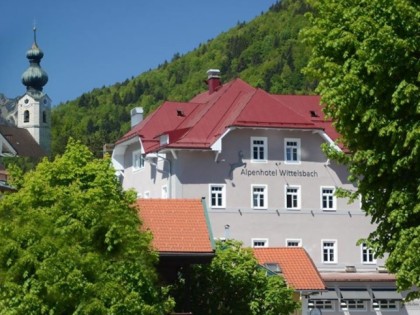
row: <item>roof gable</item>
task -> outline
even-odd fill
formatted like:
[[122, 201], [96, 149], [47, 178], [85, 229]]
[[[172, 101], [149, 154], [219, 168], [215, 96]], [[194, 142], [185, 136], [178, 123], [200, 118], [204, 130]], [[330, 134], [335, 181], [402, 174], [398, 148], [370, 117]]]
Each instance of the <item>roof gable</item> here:
[[210, 228], [207, 223], [204, 206], [200, 199], [137, 199], [138, 215], [143, 223], [143, 228], [151, 231], [153, 235], [152, 246], [161, 253], [165, 252], [178, 253], [213, 253], [213, 248], [211, 238]]
[[260, 264], [263, 265], [267, 263], [277, 263], [281, 269], [286, 282], [296, 290], [325, 290], [325, 285], [320, 275], [311, 258], [303, 248], [299, 247], [281, 247], [277, 248], [254, 248], [254, 254]]

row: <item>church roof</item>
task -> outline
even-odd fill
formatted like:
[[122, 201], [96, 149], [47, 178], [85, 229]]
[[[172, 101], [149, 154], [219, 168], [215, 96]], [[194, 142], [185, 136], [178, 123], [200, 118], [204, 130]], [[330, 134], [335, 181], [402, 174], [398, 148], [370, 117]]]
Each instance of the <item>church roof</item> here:
[[0, 125], [0, 134], [15, 151], [17, 156], [24, 156], [29, 157], [40, 158], [47, 155], [34, 139], [27, 129], [19, 128], [14, 126]]
[[36, 40], [36, 28], [34, 28], [34, 42], [31, 48], [27, 52], [26, 56], [30, 64], [27, 70], [23, 73], [22, 78], [22, 82], [27, 88], [27, 92], [37, 99], [43, 96], [42, 90], [44, 85], [48, 82], [48, 76], [46, 72], [41, 68], [40, 63], [44, 55], [42, 51], [38, 46]]
[[[117, 141], [117, 145], [135, 137], [140, 137], [146, 154], [166, 148], [208, 149], [230, 128], [270, 128], [303, 129], [324, 131], [333, 141], [340, 137], [334, 129], [331, 122], [324, 119], [319, 96], [287, 95], [273, 95], [261, 89], [255, 88], [240, 79], [236, 79], [228, 83], [221, 85], [215, 92], [206, 91], [197, 95], [188, 102], [165, 102], [157, 109]], [[169, 143], [160, 144], [161, 135], [169, 135]]]

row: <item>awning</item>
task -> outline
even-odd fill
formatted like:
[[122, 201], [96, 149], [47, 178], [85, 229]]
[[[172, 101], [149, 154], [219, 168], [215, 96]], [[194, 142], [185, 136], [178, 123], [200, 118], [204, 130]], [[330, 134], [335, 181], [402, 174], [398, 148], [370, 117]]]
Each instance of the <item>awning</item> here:
[[375, 299], [382, 299], [397, 300], [401, 300], [403, 299], [402, 295], [398, 292], [393, 290], [373, 290], [373, 294]]
[[308, 298], [311, 300], [338, 300], [338, 296], [336, 292], [337, 291], [329, 290], [331, 291], [321, 292], [318, 294], [312, 295]]
[[342, 299], [349, 300], [370, 300], [371, 298], [367, 290], [359, 290], [355, 291], [351, 290], [342, 290], [340, 291]]

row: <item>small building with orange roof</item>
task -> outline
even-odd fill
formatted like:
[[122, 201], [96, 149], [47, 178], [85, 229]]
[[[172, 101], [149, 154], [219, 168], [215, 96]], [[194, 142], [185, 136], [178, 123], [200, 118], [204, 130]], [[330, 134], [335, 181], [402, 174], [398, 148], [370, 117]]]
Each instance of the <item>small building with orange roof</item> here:
[[158, 271], [164, 281], [171, 282], [176, 279], [177, 273], [180, 268], [186, 268], [193, 264], [203, 264], [210, 263], [215, 254], [214, 247], [214, 242], [208, 217], [205, 203], [198, 199], [138, 199], [137, 203], [139, 216], [142, 222], [142, 228], [151, 231], [153, 236], [152, 245], [155, 250], [159, 253], [159, 260]]
[[254, 254], [260, 265], [261, 265], [270, 271], [283, 277], [288, 286], [294, 289], [296, 299], [301, 299], [302, 305], [301, 314], [306, 314], [308, 310], [308, 299], [311, 294], [318, 294], [321, 292], [326, 291], [326, 286], [321, 276], [309, 255], [303, 247], [276, 247], [274, 248], [254, 248]]

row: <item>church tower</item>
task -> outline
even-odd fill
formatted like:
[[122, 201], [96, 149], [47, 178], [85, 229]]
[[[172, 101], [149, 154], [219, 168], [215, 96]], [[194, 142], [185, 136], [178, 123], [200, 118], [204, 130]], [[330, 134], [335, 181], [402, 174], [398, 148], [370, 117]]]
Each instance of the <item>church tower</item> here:
[[48, 74], [40, 67], [40, 62], [44, 55], [42, 51], [38, 46], [36, 40], [36, 28], [34, 28], [34, 42], [31, 48], [27, 51], [26, 56], [30, 64], [28, 69], [22, 74], [22, 82], [26, 87], [26, 93], [19, 99], [17, 109], [17, 126], [28, 130], [37, 143], [41, 146], [46, 153], [49, 154], [51, 145], [51, 99], [43, 92], [43, 88], [48, 81]]

